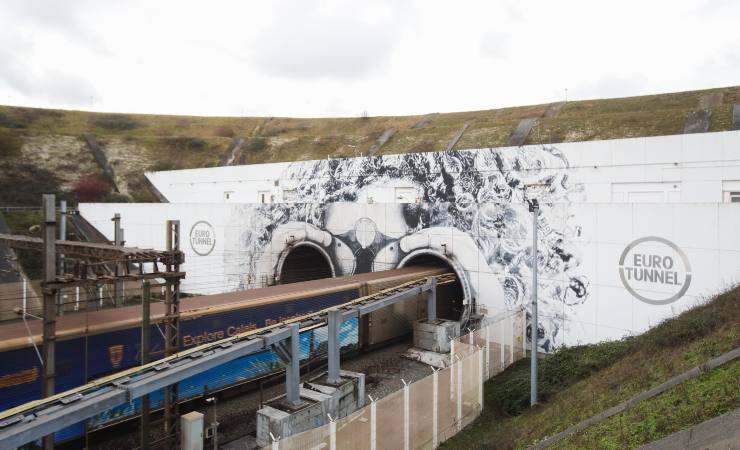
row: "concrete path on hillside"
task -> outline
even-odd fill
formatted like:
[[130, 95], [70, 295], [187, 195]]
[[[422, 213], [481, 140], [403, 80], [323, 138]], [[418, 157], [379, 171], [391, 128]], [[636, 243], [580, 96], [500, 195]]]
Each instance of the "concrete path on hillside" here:
[[715, 418], [714, 418], [641, 447], [637, 450], [672, 450], [677, 449], [706, 450], [740, 450], [740, 408]]

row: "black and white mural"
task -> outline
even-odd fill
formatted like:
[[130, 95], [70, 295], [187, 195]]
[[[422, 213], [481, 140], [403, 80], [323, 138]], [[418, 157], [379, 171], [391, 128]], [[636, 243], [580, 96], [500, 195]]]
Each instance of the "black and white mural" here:
[[[740, 241], [735, 228], [740, 221], [740, 204], [731, 202], [733, 192], [740, 189], [740, 166], [733, 163], [740, 140], [740, 131], [504, 148], [208, 168], [146, 174], [170, 204], [79, 204], [80, 213], [112, 239], [111, 217], [120, 212], [128, 243], [143, 248], [163, 248], [165, 221], [181, 220], [186, 253], [184, 293], [212, 294], [262, 286], [303, 265], [295, 256], [302, 252], [330, 262], [321, 272], [342, 275], [393, 268], [419, 262], [418, 257], [434, 256], [450, 264], [462, 281], [462, 300], [490, 316], [531, 302], [533, 216], [526, 201], [536, 198], [541, 206], [537, 220], [540, 321], [538, 326], [542, 350], [618, 338], [643, 331], [740, 282]], [[283, 203], [261, 204], [255, 202], [272, 200]]]
[[[288, 252], [297, 245], [312, 246], [332, 262], [332, 272], [338, 276], [403, 266], [416, 255], [430, 254], [448, 262], [463, 280], [465, 302], [492, 314], [529, 302], [533, 263], [532, 236], [533, 217], [526, 202], [535, 197], [540, 204], [538, 253], [540, 314], [539, 334], [541, 346], [546, 352], [562, 344], [561, 336], [569, 309], [587, 301], [590, 281], [578, 271], [582, 259], [568, 240], [580, 233], [580, 226], [572, 222], [568, 204], [581, 195], [583, 187], [568, 181], [568, 159], [554, 146], [537, 147], [490, 149], [297, 162], [288, 164], [279, 182], [292, 185], [296, 203], [257, 205], [235, 205], [228, 223], [240, 225], [227, 228], [225, 234], [227, 252], [224, 256], [227, 274], [240, 289], [262, 286], [271, 278], [277, 276]], [[411, 186], [416, 190], [415, 203], [368, 203], [367, 192], [377, 186]]]

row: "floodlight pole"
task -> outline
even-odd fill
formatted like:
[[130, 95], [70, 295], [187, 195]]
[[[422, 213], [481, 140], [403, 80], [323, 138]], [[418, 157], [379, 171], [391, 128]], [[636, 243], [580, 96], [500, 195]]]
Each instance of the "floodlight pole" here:
[[538, 284], [538, 251], [537, 247], [538, 235], [538, 217], [539, 207], [537, 199], [532, 199], [529, 203], [530, 210], [533, 214], [532, 255], [532, 287], [531, 291], [532, 307], [531, 336], [531, 393], [530, 404], [532, 406], [538, 403], [537, 386], [538, 360], [537, 362], [538, 340], [538, 296], [537, 292]]

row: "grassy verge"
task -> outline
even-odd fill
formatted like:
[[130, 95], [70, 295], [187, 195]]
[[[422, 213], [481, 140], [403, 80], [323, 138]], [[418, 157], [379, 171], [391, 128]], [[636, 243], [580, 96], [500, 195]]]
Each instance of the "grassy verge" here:
[[[722, 354], [740, 345], [740, 288], [735, 288], [705, 304], [666, 321], [641, 335], [621, 341], [562, 350], [544, 360], [539, 374], [543, 395], [543, 403], [534, 408], [527, 408], [529, 382], [527, 360], [521, 361], [486, 384], [484, 412], [478, 420], [444, 445], [446, 449], [501, 448], [523, 448], [662, 383], [672, 377]], [[688, 383], [649, 401], [625, 415], [623, 419], [613, 418], [603, 424], [606, 429], [594, 431], [592, 427], [562, 445], [572, 445], [568, 448], [601, 448], [600, 440], [607, 430], [617, 430], [604, 442], [624, 448], [631, 442], [639, 442], [678, 431], [663, 420], [661, 414], [672, 402], [675, 426], [686, 427], [721, 413], [736, 405], [740, 365], [733, 363], [710, 372], [692, 383]], [[620, 428], [620, 419], [626, 428]]]
[[740, 407], [740, 361], [736, 361], [714, 369], [696, 378], [674, 388], [652, 399], [642, 402], [632, 409], [620, 415], [615, 416], [582, 432], [565, 439], [551, 447], [555, 449], [581, 449], [585, 448], [616, 449], [635, 448], [728, 412]]
[[68, 193], [80, 177], [100, 172], [80, 138], [85, 133], [95, 133], [118, 177], [117, 183], [127, 196], [138, 201], [153, 201], [142, 175], [144, 171], [218, 166], [235, 136], [247, 138], [246, 145], [236, 154], [238, 162], [246, 164], [317, 159], [365, 154], [384, 130], [393, 129], [398, 131], [379, 153], [388, 154], [443, 150], [465, 123], [468, 127], [455, 149], [482, 148], [507, 145], [509, 138], [521, 119], [537, 117], [539, 121], [528, 137], [526, 143], [537, 144], [677, 134], [682, 132], [688, 112], [697, 109], [703, 98], [710, 94], [722, 93], [722, 101], [712, 112], [710, 131], [730, 130], [732, 106], [740, 101], [740, 87], [613, 99], [574, 101], [566, 103], [555, 116], [544, 117], [550, 105], [545, 104], [477, 111], [432, 114], [428, 123], [421, 127], [415, 126], [423, 116], [318, 118], [228, 117], [201, 117], [99, 113], [0, 106], [0, 205], [38, 205], [38, 192]]

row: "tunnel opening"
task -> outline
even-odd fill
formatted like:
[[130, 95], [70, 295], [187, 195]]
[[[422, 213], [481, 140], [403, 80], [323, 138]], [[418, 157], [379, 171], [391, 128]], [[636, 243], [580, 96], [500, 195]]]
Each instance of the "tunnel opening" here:
[[401, 263], [400, 267], [421, 266], [443, 268], [457, 275], [454, 282], [437, 286], [437, 317], [441, 319], [453, 320], [458, 321], [463, 313], [464, 303], [464, 290], [459, 275], [449, 261], [439, 256], [429, 253], [422, 253], [412, 256]]
[[279, 271], [279, 280], [280, 284], [286, 284], [334, 277], [334, 271], [328, 257], [325, 253], [314, 247], [309, 245], [298, 245], [291, 249], [282, 261]]

